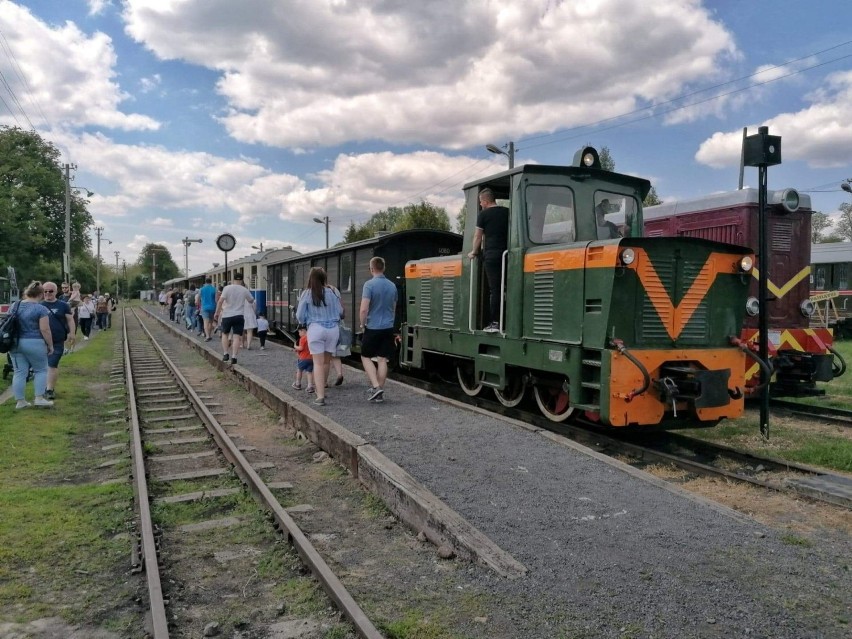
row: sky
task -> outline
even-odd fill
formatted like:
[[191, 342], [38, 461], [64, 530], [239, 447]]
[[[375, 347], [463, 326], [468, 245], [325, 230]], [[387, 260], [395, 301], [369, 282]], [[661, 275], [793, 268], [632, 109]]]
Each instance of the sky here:
[[[794, 188], [811, 195], [814, 209], [833, 215], [850, 196], [839, 185], [852, 176], [852, 33], [846, 0], [417, 0], [0, 0], [0, 124], [35, 130], [61, 151], [61, 162], [75, 165], [73, 186], [94, 192], [88, 208], [103, 231], [102, 256], [135, 262], [146, 243], [165, 244], [180, 267], [184, 266], [184, 238], [203, 240], [188, 247], [190, 271], [197, 274], [224, 260], [214, 239], [226, 231], [238, 239], [229, 261], [265, 248], [287, 246], [305, 252], [325, 247], [325, 225], [313, 221], [327, 217], [331, 244], [339, 242], [350, 223], [363, 224], [374, 212], [423, 200], [446, 208], [453, 223], [462, 203], [462, 184], [506, 168], [508, 158], [484, 148], [515, 143], [515, 163], [567, 164], [582, 144], [609, 148], [618, 171], [650, 178], [663, 202], [738, 188], [742, 129], [753, 135], [761, 125], [782, 138], [782, 164], [768, 168], [769, 189]], [[745, 168], [745, 186], [757, 186], [757, 168]]]

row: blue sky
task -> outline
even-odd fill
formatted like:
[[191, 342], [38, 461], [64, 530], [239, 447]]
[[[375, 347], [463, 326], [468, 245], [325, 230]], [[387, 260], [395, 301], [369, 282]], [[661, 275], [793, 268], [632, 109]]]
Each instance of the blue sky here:
[[[196, 273], [223, 259], [213, 242], [221, 232], [232, 232], [239, 242], [230, 259], [253, 252], [252, 245], [283, 246], [307, 252], [324, 246], [324, 228], [312, 218], [329, 216], [331, 243], [339, 241], [350, 221], [362, 222], [379, 209], [425, 200], [446, 207], [453, 219], [461, 204], [461, 184], [505, 167], [505, 157], [485, 152], [484, 145], [516, 142], [516, 162], [566, 163], [582, 143], [609, 147], [619, 170], [649, 178], [664, 201], [737, 188], [741, 128], [765, 125], [782, 138], [783, 164], [769, 169], [769, 188], [793, 187], [811, 194], [815, 209], [831, 214], [849, 197], [838, 186], [852, 175], [852, 41], [846, 2], [783, 0], [656, 0], [647, 4], [630, 0], [240, 0], [0, 0], [0, 124], [32, 127], [62, 150], [62, 161], [77, 164], [74, 183], [95, 192], [90, 207], [97, 223], [129, 263], [148, 241], [167, 245], [179, 266], [183, 264], [183, 236], [205, 240], [190, 247], [190, 269]], [[757, 169], [746, 169], [745, 185], [757, 185]]]

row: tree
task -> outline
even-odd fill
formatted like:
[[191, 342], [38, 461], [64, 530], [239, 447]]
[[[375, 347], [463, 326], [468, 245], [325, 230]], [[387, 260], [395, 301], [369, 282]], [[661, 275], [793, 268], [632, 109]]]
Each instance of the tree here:
[[835, 227], [836, 234], [840, 236], [845, 241], [852, 241], [852, 204], [846, 203], [842, 203], [839, 208], [841, 213]]
[[159, 244], [149, 243], [144, 246], [136, 263], [140, 270], [140, 275], [145, 275], [154, 274], [154, 264], [156, 261], [156, 270], [155, 277], [157, 285], [161, 286], [163, 282], [180, 276], [183, 273], [173, 259], [169, 250], [165, 247]]
[[812, 234], [811, 239], [811, 243], [819, 243], [824, 242], [826, 236], [826, 232], [832, 229], [833, 224], [828, 215], [818, 211], [813, 211], [811, 218], [811, 230]]
[[[65, 199], [66, 187], [62, 168], [59, 163], [60, 152], [36, 133], [15, 127], [0, 127], [0, 226], [3, 230], [3, 238], [0, 244], [0, 267], [15, 266], [21, 283], [33, 279], [59, 278], [65, 241]], [[91, 241], [87, 232], [94, 222], [86, 207], [87, 201], [72, 189], [71, 196], [71, 250], [75, 260], [80, 255], [90, 253]]]
[[451, 227], [449, 218], [444, 208], [435, 206], [422, 200], [419, 204], [409, 204], [402, 208], [396, 207], [390, 207], [374, 214], [363, 224], [358, 226], [352, 221], [344, 234], [343, 243], [348, 243], [371, 238], [381, 231], [393, 232], [418, 228], [432, 229], [449, 231]]
[[652, 186], [650, 190], [646, 196], [643, 202], [643, 206], [647, 207], [662, 204], [663, 202], [658, 196], [656, 192], [655, 187]]
[[615, 163], [613, 158], [608, 147], [605, 146], [600, 149], [599, 153], [599, 157], [601, 164], [602, 169], [613, 172], [615, 171]]
[[465, 229], [466, 213], [466, 206], [467, 205], [463, 204], [460, 209], [456, 216], [456, 220], [457, 232], [460, 234], [464, 234]]

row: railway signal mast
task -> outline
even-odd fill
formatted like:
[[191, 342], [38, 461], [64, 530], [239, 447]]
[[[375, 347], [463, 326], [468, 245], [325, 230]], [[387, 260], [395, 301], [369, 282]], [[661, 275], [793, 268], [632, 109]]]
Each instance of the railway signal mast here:
[[[758, 167], [759, 171], [758, 205], [759, 225], [759, 253], [758, 257], [759, 273], [758, 301], [759, 305], [759, 355], [762, 361], [768, 361], [768, 267], [769, 263], [766, 213], [767, 191], [767, 167], [781, 163], [781, 137], [768, 135], [768, 126], [758, 127], [758, 134], [744, 138], [743, 165]], [[769, 379], [765, 379], [760, 403], [760, 433], [765, 438], [769, 437]], [[767, 374], [771, 377], [770, 370]]]

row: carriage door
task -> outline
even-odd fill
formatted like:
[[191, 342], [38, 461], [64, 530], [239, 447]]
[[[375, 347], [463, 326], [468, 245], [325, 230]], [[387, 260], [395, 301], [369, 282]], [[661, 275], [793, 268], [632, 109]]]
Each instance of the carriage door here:
[[295, 330], [298, 323], [295, 316], [301, 294], [306, 286], [310, 265], [305, 262], [297, 262], [290, 265], [290, 274], [289, 281], [290, 285], [288, 302], [290, 311], [289, 314], [291, 330]]

